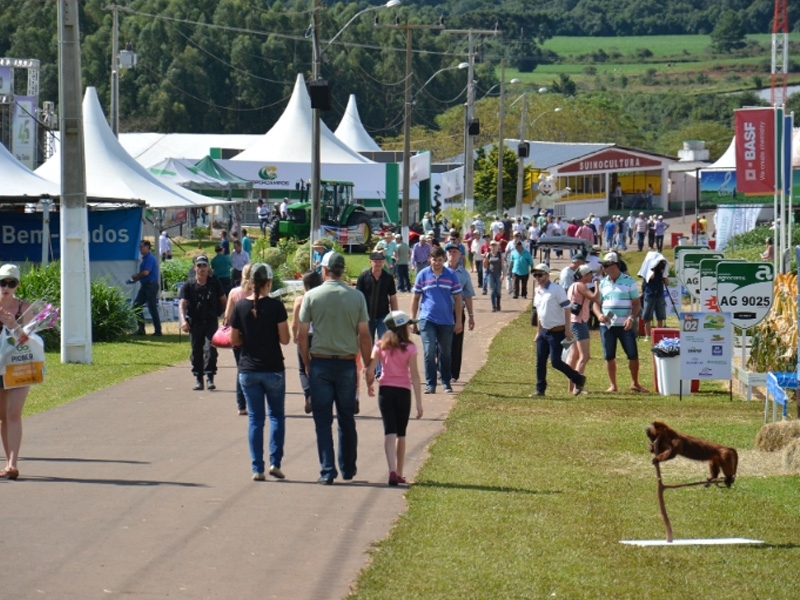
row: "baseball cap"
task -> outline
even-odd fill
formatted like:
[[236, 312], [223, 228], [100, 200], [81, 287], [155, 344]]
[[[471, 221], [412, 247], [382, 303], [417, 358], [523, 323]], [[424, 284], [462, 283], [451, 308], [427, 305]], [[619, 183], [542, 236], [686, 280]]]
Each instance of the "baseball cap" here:
[[603, 259], [602, 264], [611, 263], [619, 263], [619, 258], [617, 253], [615, 252], [610, 252], [605, 255]]
[[320, 263], [322, 267], [325, 267], [331, 270], [338, 270], [336, 269], [345, 270], [345, 258], [340, 254], [336, 252], [330, 252], [325, 254]]
[[250, 273], [250, 279], [254, 281], [265, 281], [273, 279], [273, 273], [272, 269], [269, 264], [265, 263], [257, 263], [252, 266]]
[[371, 260], [385, 260], [385, 256], [384, 253], [375, 251], [377, 252], [374, 252], [370, 253], [369, 258]]
[[586, 255], [582, 252], [577, 252], [573, 257], [573, 261], [577, 260], [584, 261], [586, 260]]
[[460, 248], [458, 244], [450, 242], [451, 243], [447, 243], [444, 247], [445, 251], [448, 251], [452, 249], [455, 249], [460, 251]]
[[577, 270], [575, 276], [576, 280], [583, 277], [584, 276], [593, 272], [592, 268], [588, 265], [581, 265]]
[[0, 279], [13, 279], [19, 282], [20, 280], [20, 271], [18, 266], [13, 264], [4, 264], [0, 269]]
[[203, 254], [196, 256], [194, 259], [194, 264], [197, 265], [203, 264], [208, 265], [209, 263], [208, 257], [204, 254]]
[[550, 271], [550, 267], [547, 264], [543, 263], [540, 263], [535, 266], [532, 270], [534, 272], [539, 272], [548, 273], [548, 275]]
[[403, 311], [395, 310], [386, 315], [384, 319], [384, 324], [390, 329], [395, 330], [405, 325], [417, 323], [417, 319], [411, 319], [408, 314]]

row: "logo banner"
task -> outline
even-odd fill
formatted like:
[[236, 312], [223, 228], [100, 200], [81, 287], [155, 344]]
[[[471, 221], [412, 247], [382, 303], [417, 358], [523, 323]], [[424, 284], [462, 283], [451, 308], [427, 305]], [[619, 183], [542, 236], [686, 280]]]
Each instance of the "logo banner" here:
[[36, 96], [18, 96], [14, 95], [14, 103], [12, 128], [13, 134], [11, 148], [12, 153], [19, 161], [32, 170], [36, 167], [35, 160], [35, 154], [37, 130], [37, 122], [35, 118], [36, 108]]
[[740, 193], [760, 195], [775, 193], [776, 152], [775, 111], [771, 108], [758, 108], [756, 109], [740, 109], [735, 111], [736, 165], [736, 174], [737, 188]]

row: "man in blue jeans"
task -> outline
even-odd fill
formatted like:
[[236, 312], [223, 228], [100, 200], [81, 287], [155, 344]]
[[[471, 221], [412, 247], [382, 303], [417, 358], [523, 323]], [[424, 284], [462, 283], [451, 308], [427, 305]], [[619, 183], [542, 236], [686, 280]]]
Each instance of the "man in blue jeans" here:
[[426, 385], [425, 394], [435, 393], [437, 374], [437, 359], [440, 368], [443, 388], [446, 393], [452, 393], [451, 380], [451, 352], [453, 335], [463, 331], [462, 316], [462, 290], [457, 274], [445, 266], [445, 251], [437, 246], [431, 249], [430, 265], [417, 274], [413, 292], [411, 312], [412, 318], [418, 320], [418, 324], [412, 326], [412, 331], [420, 333], [423, 343]]
[[[389, 312], [397, 309], [396, 285], [393, 277], [384, 267], [386, 258], [382, 252], [374, 251], [369, 256], [370, 268], [363, 271], [359, 276], [356, 283], [356, 289], [363, 294], [366, 302], [369, 319], [369, 325], [370, 339], [373, 343], [381, 338], [387, 329], [384, 319]], [[380, 373], [380, 368], [377, 369], [377, 377]]]
[[[316, 432], [320, 469], [318, 483], [330, 486], [338, 475], [332, 435], [333, 409], [335, 404], [338, 427], [338, 463], [344, 480], [353, 480], [357, 471], [357, 435], [355, 422], [357, 381], [356, 358], [360, 351], [364, 366], [369, 365], [371, 354], [371, 343], [369, 334], [367, 306], [363, 294], [345, 284], [341, 279], [345, 269], [345, 258], [334, 251], [324, 255], [320, 264], [324, 283], [304, 294], [299, 316], [298, 344], [305, 368], [309, 378], [312, 409]], [[314, 333], [309, 347], [309, 326], [313, 321]]]
[[145, 335], [145, 325], [142, 313], [142, 307], [146, 304], [150, 313], [154, 327], [154, 336], [161, 336], [162, 332], [159, 312], [158, 297], [160, 285], [159, 268], [158, 262], [155, 256], [151, 251], [151, 243], [147, 240], [141, 240], [139, 247], [142, 258], [140, 265], [139, 272], [133, 275], [128, 282], [132, 284], [139, 280], [141, 285], [133, 304], [133, 309], [137, 316], [138, 326], [137, 335]]

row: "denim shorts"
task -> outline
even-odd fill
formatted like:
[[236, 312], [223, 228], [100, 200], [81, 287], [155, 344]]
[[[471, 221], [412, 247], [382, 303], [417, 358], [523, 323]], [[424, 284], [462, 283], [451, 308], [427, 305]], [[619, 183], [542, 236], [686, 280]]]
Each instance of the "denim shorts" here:
[[652, 321], [654, 314], [657, 320], [662, 321], [666, 320], [666, 302], [664, 296], [660, 295], [661, 296], [645, 297], [643, 311], [643, 319], [647, 322]]
[[600, 331], [603, 349], [603, 356], [604, 360], [614, 360], [616, 357], [617, 339], [621, 342], [623, 350], [629, 360], [638, 360], [638, 348], [636, 342], [636, 327], [626, 330], [621, 326], [617, 326], [607, 327], [601, 323]]
[[580, 323], [572, 322], [570, 325], [573, 335], [577, 341], [585, 340], [590, 338], [589, 326], [587, 322]]

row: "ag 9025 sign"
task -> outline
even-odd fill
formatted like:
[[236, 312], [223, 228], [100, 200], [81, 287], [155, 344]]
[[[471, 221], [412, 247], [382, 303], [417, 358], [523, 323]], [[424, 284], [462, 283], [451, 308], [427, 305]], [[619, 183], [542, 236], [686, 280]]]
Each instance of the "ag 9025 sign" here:
[[765, 318], [771, 309], [773, 301], [773, 294], [774, 268], [772, 263], [760, 262], [753, 263], [747, 262], [721, 261], [717, 266], [717, 303], [721, 312], [731, 312], [733, 325], [745, 329], [752, 328]]

